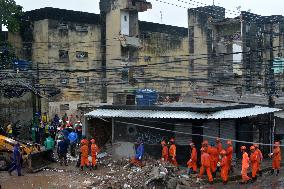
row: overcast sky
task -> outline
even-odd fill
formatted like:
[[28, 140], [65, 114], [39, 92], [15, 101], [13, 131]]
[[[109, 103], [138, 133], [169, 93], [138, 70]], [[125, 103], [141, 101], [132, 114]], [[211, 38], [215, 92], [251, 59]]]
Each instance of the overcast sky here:
[[[238, 15], [234, 14], [228, 14], [233, 13], [232, 10], [237, 12], [237, 7], [241, 6], [240, 10], [246, 11], [250, 9], [252, 13], [264, 15], [280, 15], [284, 13], [284, 0], [215, 0], [215, 5], [221, 6], [227, 9], [229, 13], [225, 16], [230, 17], [234, 17]], [[187, 9], [174, 6], [159, 2], [156, 0], [147, 0], [152, 3], [152, 10], [139, 14], [139, 19], [148, 21], [161, 23], [170, 25], [181, 26], [187, 27]], [[25, 11], [46, 7], [52, 7], [73, 10], [89, 12], [95, 13], [99, 13], [99, 0], [16, 0], [17, 4], [22, 5]], [[212, 5], [214, 0], [162, 0], [160, 1], [172, 3], [178, 5], [189, 8], [194, 8], [198, 6]]]

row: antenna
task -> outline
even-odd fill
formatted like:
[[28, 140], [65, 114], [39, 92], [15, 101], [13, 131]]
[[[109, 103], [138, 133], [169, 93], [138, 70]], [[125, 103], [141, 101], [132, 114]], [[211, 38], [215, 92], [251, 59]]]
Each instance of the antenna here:
[[213, 0], [213, 6], [215, 6], [215, 0]]
[[162, 11], [160, 11], [161, 19], [161, 23], [163, 23], [163, 16]]

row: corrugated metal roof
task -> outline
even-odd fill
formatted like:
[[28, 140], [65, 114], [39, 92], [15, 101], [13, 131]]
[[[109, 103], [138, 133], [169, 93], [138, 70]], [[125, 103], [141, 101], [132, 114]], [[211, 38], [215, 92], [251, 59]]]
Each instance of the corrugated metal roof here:
[[226, 110], [219, 111], [212, 113], [203, 113], [187, 111], [166, 111], [144, 110], [125, 110], [103, 109], [98, 109], [89, 113], [85, 114], [85, 116], [90, 117], [113, 118], [155, 118], [162, 119], [160, 118], [167, 119], [217, 119], [236, 118], [240, 118], [253, 116], [280, 111], [280, 109], [266, 107], [256, 106], [255, 107], [238, 109]]

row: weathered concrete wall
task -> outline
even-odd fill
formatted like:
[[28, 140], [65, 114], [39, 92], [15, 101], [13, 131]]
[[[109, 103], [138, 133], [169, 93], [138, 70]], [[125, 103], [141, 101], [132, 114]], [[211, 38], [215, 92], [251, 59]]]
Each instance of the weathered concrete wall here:
[[3, 96], [3, 93], [0, 93], [0, 118], [1, 126], [10, 121], [12, 121], [12, 123], [25, 124], [30, 123], [31, 120], [33, 116], [33, 108], [32, 93], [29, 92], [19, 98], [7, 98]]

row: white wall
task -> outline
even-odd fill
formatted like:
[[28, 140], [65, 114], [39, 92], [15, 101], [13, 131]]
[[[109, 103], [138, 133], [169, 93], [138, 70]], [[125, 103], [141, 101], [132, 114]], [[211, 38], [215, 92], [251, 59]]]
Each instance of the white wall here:
[[121, 11], [121, 34], [125, 35], [129, 35], [129, 12], [123, 11]]

